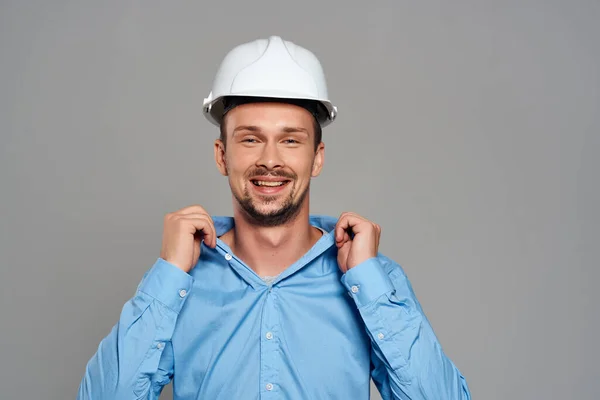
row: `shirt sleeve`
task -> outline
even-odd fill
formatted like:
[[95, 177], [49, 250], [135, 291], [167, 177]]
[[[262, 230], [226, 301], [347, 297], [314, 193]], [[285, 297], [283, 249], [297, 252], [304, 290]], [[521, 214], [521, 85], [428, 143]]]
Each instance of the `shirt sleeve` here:
[[444, 353], [440, 344], [415, 295], [408, 279], [401, 267], [385, 257], [374, 257], [352, 268], [342, 276], [342, 282], [353, 298], [363, 320], [372, 344], [372, 377], [384, 400], [471, 400], [470, 392], [465, 379], [455, 365]]
[[134, 296], [123, 307], [118, 322], [101, 342], [96, 352], [87, 364], [84, 376], [79, 387], [77, 400], [150, 399], [158, 399], [163, 387], [171, 381], [173, 374], [173, 357], [171, 341], [177, 319], [192, 286], [193, 277], [173, 265], [159, 258], [150, 270], [145, 273]]

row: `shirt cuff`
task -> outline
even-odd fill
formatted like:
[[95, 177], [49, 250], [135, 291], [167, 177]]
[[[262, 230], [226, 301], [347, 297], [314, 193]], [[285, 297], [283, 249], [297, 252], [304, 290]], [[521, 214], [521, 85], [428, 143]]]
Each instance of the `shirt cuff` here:
[[193, 281], [193, 277], [177, 267], [159, 257], [140, 285], [138, 290], [152, 297], [177, 313], [182, 309], [185, 300], [189, 294]]
[[349, 294], [353, 297], [356, 303], [359, 308], [369, 304], [384, 294], [394, 290], [393, 283], [384, 269], [381, 263], [377, 258], [373, 257], [350, 269], [341, 278], [343, 285], [349, 290]]

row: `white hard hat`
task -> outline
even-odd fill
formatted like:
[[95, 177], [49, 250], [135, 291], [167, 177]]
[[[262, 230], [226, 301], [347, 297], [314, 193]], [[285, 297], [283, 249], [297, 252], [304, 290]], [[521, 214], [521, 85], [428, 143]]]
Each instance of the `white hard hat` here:
[[203, 112], [206, 118], [212, 123], [219, 126], [222, 120], [224, 109], [224, 99], [230, 96], [257, 97], [276, 99], [295, 99], [315, 101], [323, 105], [319, 108], [320, 112], [316, 116], [323, 127], [332, 123], [337, 114], [337, 108], [329, 101], [326, 81], [323, 69], [317, 57], [310, 51], [289, 41], [285, 41], [277, 36], [272, 36], [267, 39], [260, 39], [239, 45], [229, 51], [221, 63], [216, 75], [211, 91], [203, 104]]

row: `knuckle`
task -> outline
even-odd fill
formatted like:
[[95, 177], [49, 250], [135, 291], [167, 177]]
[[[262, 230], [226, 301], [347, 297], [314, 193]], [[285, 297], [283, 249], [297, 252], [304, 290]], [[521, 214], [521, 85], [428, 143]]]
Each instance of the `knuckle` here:
[[184, 226], [186, 224], [186, 220], [181, 217], [176, 217], [175, 219], [174, 217], [171, 223], [175, 226], [178, 227]]
[[173, 224], [174, 218], [175, 217], [171, 214], [167, 214], [164, 219], [164, 224], [165, 226], [169, 226]]

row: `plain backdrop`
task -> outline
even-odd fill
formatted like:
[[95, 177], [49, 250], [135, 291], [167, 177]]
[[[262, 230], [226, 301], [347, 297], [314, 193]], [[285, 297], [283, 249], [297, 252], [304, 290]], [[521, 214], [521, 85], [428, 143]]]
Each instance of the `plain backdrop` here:
[[[381, 251], [403, 265], [446, 353], [465, 375], [475, 400], [523, 399], [599, 399], [600, 385], [599, 241], [600, 1], [391, 1], [355, 2], [310, 0], [298, 1], [51, 1], [0, 1], [0, 319], [1, 327], [0, 399], [74, 399], [88, 359], [118, 319], [122, 305], [132, 296], [141, 277], [159, 256], [163, 214], [197, 202], [214, 215], [230, 215], [231, 199], [227, 182], [215, 169], [212, 144], [219, 132], [200, 113], [221, 57], [236, 44], [276, 34], [312, 50], [320, 58], [327, 74], [331, 97], [339, 109], [339, 119], [324, 131], [326, 162], [323, 174], [312, 183], [312, 213], [337, 216], [343, 211], [355, 211], [383, 225]], [[170, 386], [161, 398], [171, 399]]]

